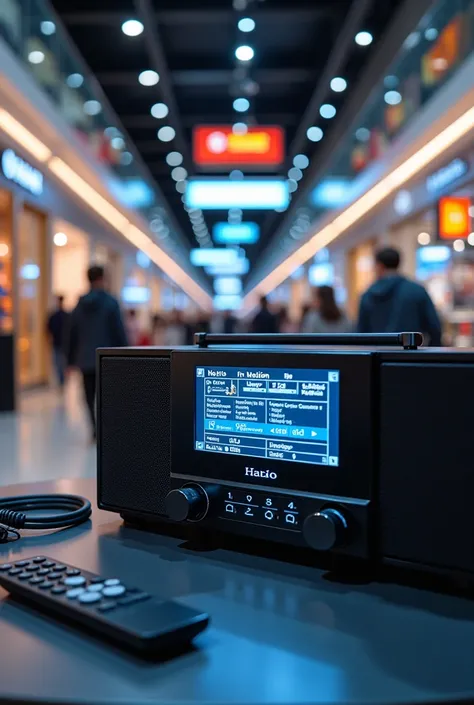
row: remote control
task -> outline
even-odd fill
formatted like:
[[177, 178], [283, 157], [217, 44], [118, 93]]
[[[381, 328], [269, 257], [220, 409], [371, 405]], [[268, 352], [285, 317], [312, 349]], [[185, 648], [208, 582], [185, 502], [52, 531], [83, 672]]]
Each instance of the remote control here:
[[0, 584], [15, 598], [20, 598], [34, 603], [40, 610], [83, 626], [97, 635], [144, 654], [152, 654], [186, 645], [209, 624], [209, 616], [173, 601], [162, 601], [137, 588], [126, 586], [119, 578], [99, 576], [44, 556], [37, 557], [0, 564]]

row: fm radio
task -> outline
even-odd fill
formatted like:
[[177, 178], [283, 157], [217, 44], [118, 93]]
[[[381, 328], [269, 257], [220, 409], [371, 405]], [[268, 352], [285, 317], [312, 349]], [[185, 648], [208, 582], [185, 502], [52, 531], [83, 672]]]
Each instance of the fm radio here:
[[465, 350], [423, 349], [421, 334], [299, 336], [273, 335], [222, 336], [199, 334], [195, 347], [106, 349], [98, 350], [98, 507], [120, 513], [124, 519], [166, 531], [170, 524], [184, 523], [196, 534], [198, 525], [221, 535], [263, 540], [341, 557], [361, 559], [376, 565], [392, 564], [467, 576], [474, 573], [474, 520], [470, 505], [474, 487], [471, 407], [474, 396], [474, 352]]

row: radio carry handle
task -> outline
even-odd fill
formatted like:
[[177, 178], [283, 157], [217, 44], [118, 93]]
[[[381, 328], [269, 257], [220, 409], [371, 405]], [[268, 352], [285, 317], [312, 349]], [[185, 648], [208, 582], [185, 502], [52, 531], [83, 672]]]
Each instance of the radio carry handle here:
[[194, 335], [194, 343], [200, 348], [206, 348], [212, 345], [314, 345], [369, 346], [400, 346], [406, 350], [416, 350], [423, 345], [423, 335], [417, 332], [383, 333], [378, 334], [356, 333], [324, 334], [261, 334], [255, 333], [233, 334], [216, 334], [200, 332]]

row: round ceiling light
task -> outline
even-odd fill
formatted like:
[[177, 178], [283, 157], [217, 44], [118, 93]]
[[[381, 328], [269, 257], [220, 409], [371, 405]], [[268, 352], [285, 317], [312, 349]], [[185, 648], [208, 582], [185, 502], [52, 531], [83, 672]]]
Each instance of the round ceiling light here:
[[323, 104], [320, 108], [320, 116], [326, 119], [332, 119], [336, 114], [336, 109], [333, 105], [329, 104]]
[[322, 129], [320, 127], [312, 126], [307, 131], [307, 137], [310, 141], [314, 142], [318, 142], [322, 139], [324, 134]]
[[122, 23], [122, 32], [126, 35], [132, 37], [139, 36], [144, 30], [144, 25], [139, 21], [135, 19], [131, 19], [126, 21]]
[[392, 106], [400, 104], [402, 101], [402, 97], [400, 93], [397, 91], [393, 90], [391, 91], [387, 91], [384, 96], [384, 99], [387, 104]]
[[42, 34], [46, 36], [50, 36], [54, 34], [56, 31], [56, 26], [54, 22], [50, 21], [42, 21], [40, 24], [40, 29]]
[[299, 168], [295, 167], [292, 167], [288, 172], [288, 176], [290, 180], [299, 181], [303, 177], [303, 173]]
[[355, 38], [355, 42], [360, 46], [367, 46], [371, 44], [373, 40], [373, 37], [371, 33], [367, 31], [361, 31], [356, 34]]
[[169, 112], [168, 106], [166, 104], [162, 103], [157, 103], [152, 106], [150, 111], [152, 116], [157, 119], [161, 119], [167, 116]]
[[125, 142], [123, 138], [119, 136], [112, 138], [111, 143], [112, 148], [116, 150], [120, 150], [124, 149], [125, 145]]
[[40, 64], [44, 61], [45, 57], [45, 55], [42, 51], [36, 50], [32, 51], [28, 54], [28, 61], [33, 64]]
[[83, 85], [84, 80], [83, 76], [81, 74], [77, 73], [73, 73], [68, 76], [66, 80], [67, 85], [71, 88], [78, 88]]
[[229, 175], [229, 179], [232, 180], [243, 180], [244, 178], [244, 173], [240, 170], [232, 170]]
[[331, 89], [335, 92], [343, 92], [347, 87], [347, 82], [344, 78], [340, 77], [336, 77], [331, 80], [330, 85]]
[[297, 181], [293, 179], [288, 179], [287, 181], [288, 187], [288, 191], [291, 193], [295, 192], [297, 190], [298, 186]]
[[131, 164], [133, 160], [133, 156], [130, 152], [126, 151], [120, 155], [120, 163], [125, 166], [127, 166]]
[[187, 185], [187, 181], [183, 180], [181, 180], [176, 183], [175, 187], [178, 192], [179, 193], [184, 194], [186, 191]]
[[182, 167], [179, 166], [172, 169], [171, 175], [172, 179], [176, 181], [181, 181], [186, 179], [188, 175], [188, 173], [186, 169]]
[[139, 83], [144, 86], [151, 86], [156, 85], [159, 81], [159, 75], [156, 71], [152, 70], [145, 70], [140, 73], [138, 77]]
[[238, 29], [241, 31], [246, 33], [251, 32], [254, 30], [256, 25], [254, 20], [252, 18], [246, 17], [245, 18], [241, 18], [238, 23]]
[[238, 98], [233, 101], [233, 107], [236, 112], [245, 112], [249, 110], [250, 106], [250, 102], [245, 98]]
[[236, 58], [240, 61], [246, 62], [252, 60], [254, 57], [254, 52], [253, 48], [247, 45], [242, 45], [237, 48], [235, 52]]
[[62, 247], [66, 245], [68, 241], [68, 238], [66, 234], [62, 232], [58, 232], [54, 234], [53, 240], [54, 244], [59, 247]]
[[165, 126], [160, 128], [157, 133], [158, 139], [164, 142], [169, 142], [174, 139], [176, 134], [174, 128], [170, 126]]
[[169, 153], [166, 158], [166, 161], [168, 165], [173, 167], [181, 165], [183, 161], [183, 155], [180, 153], [176, 151]]
[[102, 109], [101, 105], [98, 101], [94, 100], [89, 100], [84, 103], [83, 109], [85, 113], [90, 116], [94, 116], [99, 114]]
[[306, 155], [302, 154], [299, 154], [295, 156], [293, 160], [293, 164], [296, 168], [301, 169], [306, 169], [309, 165], [309, 159]]

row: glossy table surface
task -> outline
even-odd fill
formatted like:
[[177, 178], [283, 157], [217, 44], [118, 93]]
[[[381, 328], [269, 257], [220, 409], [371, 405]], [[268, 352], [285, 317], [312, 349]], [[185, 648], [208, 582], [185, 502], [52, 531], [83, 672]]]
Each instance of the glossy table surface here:
[[[320, 570], [222, 550], [198, 552], [189, 549], [181, 540], [124, 527], [118, 516], [95, 510], [91, 522], [71, 530], [43, 535], [29, 534], [16, 543], [0, 546], [0, 561], [43, 554], [103, 575], [114, 576], [166, 598], [173, 598], [210, 613], [213, 624], [196, 641], [194, 650], [162, 663], [145, 662], [13, 602], [0, 588], [0, 702], [109, 703], [311, 703], [412, 703], [474, 700], [474, 601], [389, 584], [349, 585], [328, 581]], [[0, 488], [0, 496], [49, 492], [79, 493], [94, 501], [94, 480], [63, 481]]]

